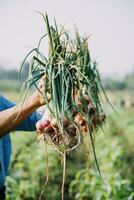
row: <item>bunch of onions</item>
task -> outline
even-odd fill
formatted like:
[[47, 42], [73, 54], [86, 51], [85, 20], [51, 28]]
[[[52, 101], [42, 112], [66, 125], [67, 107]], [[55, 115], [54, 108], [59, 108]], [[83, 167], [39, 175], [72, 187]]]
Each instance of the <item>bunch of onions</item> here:
[[[29, 68], [29, 76], [27, 82], [26, 80], [28, 90], [33, 84], [38, 90], [37, 82], [45, 73], [45, 86], [44, 97], [46, 102], [44, 115], [41, 121], [37, 125], [38, 129], [40, 129], [40, 134], [47, 140], [47, 136], [60, 152], [64, 155], [71, 150], [75, 149], [80, 145], [81, 141], [81, 137], [83, 137], [83, 132], [89, 134], [97, 167], [100, 173], [99, 167], [96, 156], [94, 144], [93, 139], [93, 132], [97, 130], [102, 124], [105, 118], [105, 114], [103, 112], [101, 98], [101, 91], [105, 93], [102, 86], [99, 74], [97, 67], [97, 63], [91, 60], [88, 45], [88, 37], [81, 37], [77, 31], [73, 34], [66, 30], [62, 27], [59, 31], [55, 19], [54, 21], [54, 25], [50, 25], [48, 15], [40, 13], [43, 17], [45, 24], [47, 32], [39, 41], [38, 47], [29, 52], [29, 53], [24, 60], [21, 69], [23, 68], [23, 65], [27, 58], [32, 55], [31, 64]], [[47, 56], [40, 50], [40, 46], [42, 42], [42, 40], [47, 37], [48, 38], [49, 44], [49, 52]], [[43, 134], [44, 127], [51, 123], [55, 131], [53, 135], [49, 134]], [[51, 100], [48, 99], [47, 94], [49, 92], [51, 96]], [[85, 123], [84, 127], [80, 122]]]

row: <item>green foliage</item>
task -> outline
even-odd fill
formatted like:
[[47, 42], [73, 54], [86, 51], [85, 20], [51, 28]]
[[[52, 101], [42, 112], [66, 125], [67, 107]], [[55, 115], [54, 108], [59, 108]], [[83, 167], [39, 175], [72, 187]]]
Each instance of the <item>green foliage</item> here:
[[[10, 177], [7, 178], [7, 183], [8, 187], [7, 194], [7, 199], [34, 199], [40, 196], [41, 192], [43, 189], [46, 178], [47, 166], [46, 158], [46, 154], [44, 144], [40, 145], [33, 142], [36, 140], [35, 135], [37, 134], [33, 133], [25, 133], [25, 132], [20, 135], [15, 134], [12, 139], [14, 140], [13, 142], [14, 148], [15, 146], [14, 152], [14, 156], [12, 159], [12, 163], [10, 169]], [[49, 156], [49, 168], [50, 172], [54, 170], [55, 177], [58, 183], [58, 177], [56, 174], [60, 175], [57, 173], [62, 173], [59, 161], [54, 154], [51, 157], [51, 151], [50, 149]], [[49, 183], [47, 187], [46, 186], [45, 194], [47, 191], [47, 197], [49, 197], [49, 193], [53, 198], [60, 192], [58, 191], [59, 187], [58, 184], [57, 184], [53, 185], [53, 189], [50, 193], [51, 187], [51, 185], [54, 180], [54, 176], [49, 175]], [[24, 135], [27, 134], [29, 135]]]
[[[18, 80], [18, 70], [16, 69], [8, 69], [0, 68], [0, 90], [5, 91], [10, 91], [10, 90], [14, 91], [18, 91], [20, 87]], [[26, 63], [24, 63], [23, 69], [21, 75], [21, 82], [25, 80], [27, 77], [28, 76], [29, 64], [27, 61]]]
[[114, 77], [110, 78], [104, 78], [103, 81], [103, 85], [106, 90], [130, 90], [130, 91], [134, 89], [134, 83], [133, 85], [134, 79], [134, 73], [132, 70], [132, 72], [128, 74], [124, 77], [122, 79], [112, 78]]
[[128, 87], [127, 86], [124, 80], [118, 80], [114, 79], [116, 80], [109, 78], [105, 79], [103, 81], [104, 88], [107, 90], [124, 90]]
[[[87, 165], [86, 163], [87, 157], [85, 153], [86, 151], [86, 144], [80, 147], [80, 149], [75, 152], [68, 155], [67, 160], [66, 180], [65, 189], [65, 200], [128, 200], [132, 200], [134, 197], [134, 181], [133, 177], [134, 165], [134, 158], [133, 160], [134, 148], [133, 142], [134, 140], [133, 129], [134, 109], [129, 110], [120, 111], [120, 117], [113, 114], [108, 118], [108, 125], [104, 128], [105, 132], [104, 134], [101, 130], [97, 133], [95, 143], [97, 156], [102, 174], [103, 182], [98, 174], [98, 171], [94, 168], [95, 164], [91, 152]], [[7, 179], [7, 200], [33, 200], [38, 199], [44, 187], [47, 173], [46, 153], [44, 144], [36, 145], [36, 133], [25, 133], [16, 133], [12, 134], [13, 150], [12, 162], [10, 168], [10, 175]], [[51, 199], [57, 200], [61, 199], [62, 170], [62, 166], [60, 158], [49, 146], [48, 148], [49, 170], [49, 179], [42, 195], [42, 200], [47, 200]], [[85, 140], [88, 142], [86, 137]]]
[[4, 80], [0, 80], [0, 92], [4, 92], [2, 93], [12, 91], [19, 92], [20, 90], [20, 88], [18, 82], [15, 80], [10, 80], [6, 79]]
[[8, 69], [0, 68], [0, 80], [6, 80], [4, 79], [13, 80], [17, 80], [18, 75], [18, 71], [14, 69], [10, 70]]
[[[11, 175], [7, 179], [7, 199], [12, 200], [18, 199], [23, 200], [39, 199], [41, 194], [43, 200], [53, 199], [58, 200], [61, 198], [62, 171], [62, 166], [60, 158], [54, 151], [53, 149], [48, 146], [48, 175], [49, 179], [47, 184], [45, 188], [45, 184], [47, 173], [47, 153], [44, 144], [38, 144], [34, 143], [36, 139], [35, 136], [37, 135], [34, 133], [22, 133], [16, 133], [12, 136], [13, 144], [13, 156], [9, 174]], [[78, 155], [73, 156], [71, 154], [68, 159], [67, 166], [67, 177], [65, 187], [65, 199], [68, 199], [68, 189], [71, 179], [73, 181], [76, 170], [75, 164], [77, 163], [77, 168], [78, 170], [83, 167], [83, 163], [78, 160], [72, 164], [74, 158], [78, 157]], [[81, 161], [85, 161], [85, 158], [82, 158]]]
[[125, 76], [124, 81], [125, 82], [127, 87], [129, 90], [133, 90], [134, 88], [134, 83], [133, 85], [134, 81], [134, 71], [130, 73]]
[[127, 110], [127, 112], [125, 111], [120, 112], [120, 117], [113, 115], [109, 118], [109, 122], [107, 126], [105, 135], [101, 132], [96, 138], [96, 151], [99, 162], [100, 168], [102, 172], [103, 181], [102, 181], [95, 170], [89, 168], [87, 169], [83, 169], [76, 173], [75, 179], [70, 185], [69, 192], [71, 197], [73, 196], [78, 200], [92, 199], [99, 200], [119, 200], [134, 199], [134, 192], [133, 188], [134, 180], [133, 181], [134, 160], [132, 155], [132, 151], [134, 154], [134, 148], [132, 145], [134, 138], [133, 134], [132, 121], [134, 114], [133, 110]]
[[[124, 152], [122, 148], [118, 142], [120, 142], [118, 140], [114, 140], [114, 138], [112, 142], [110, 137], [106, 137], [104, 142], [102, 142], [103, 138], [103, 136], [99, 135], [99, 136], [96, 143], [98, 151], [97, 152], [99, 162], [102, 173], [103, 180], [101, 180], [96, 171], [92, 169], [84, 169], [79, 171], [76, 175], [75, 179], [70, 185], [70, 190], [69, 188], [70, 196], [74, 196], [76, 200], [94, 199], [97, 200], [120, 200], [133, 199], [134, 195], [131, 184], [131, 181], [127, 179], [123, 179], [121, 176], [122, 158], [124, 154]], [[108, 145], [110, 147], [107, 147], [107, 143]], [[99, 150], [102, 149], [101, 151]]]
[[70, 196], [72, 196], [77, 200], [83, 200], [87, 199], [88, 200], [92, 199], [97, 200], [120, 200], [133, 199], [134, 195], [133, 191], [132, 193], [132, 188], [129, 180], [122, 180], [118, 173], [111, 176], [109, 175], [105, 181], [105, 183], [101, 183], [103, 182], [97, 177], [95, 173], [88, 172], [87, 170], [83, 170], [85, 171], [81, 171], [77, 174], [75, 179], [70, 186]]

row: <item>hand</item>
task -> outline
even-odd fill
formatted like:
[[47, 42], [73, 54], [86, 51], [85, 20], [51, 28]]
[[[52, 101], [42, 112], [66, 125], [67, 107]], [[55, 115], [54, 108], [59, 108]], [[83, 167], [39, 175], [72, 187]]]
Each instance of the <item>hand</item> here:
[[[47, 77], [43, 76], [40, 80], [38, 85], [38, 89], [34, 92], [32, 96], [29, 97], [29, 102], [33, 104], [38, 107], [42, 106], [46, 103], [45, 102], [44, 96], [45, 86], [44, 82], [45, 84], [45, 78]], [[49, 99], [50, 99], [50, 95], [48, 92], [47, 97]]]

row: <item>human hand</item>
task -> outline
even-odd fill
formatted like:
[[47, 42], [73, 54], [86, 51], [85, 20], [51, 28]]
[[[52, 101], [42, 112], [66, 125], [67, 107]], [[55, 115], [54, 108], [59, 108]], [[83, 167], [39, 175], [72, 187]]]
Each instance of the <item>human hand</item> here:
[[[40, 80], [38, 85], [38, 89], [30, 96], [28, 100], [29, 102], [30, 103], [37, 107], [38, 108], [42, 106], [46, 103], [45, 100], [44, 96], [45, 86], [45, 81], [46, 77], [44, 75]], [[51, 94], [47, 93], [47, 97], [50, 101], [50, 95]]]

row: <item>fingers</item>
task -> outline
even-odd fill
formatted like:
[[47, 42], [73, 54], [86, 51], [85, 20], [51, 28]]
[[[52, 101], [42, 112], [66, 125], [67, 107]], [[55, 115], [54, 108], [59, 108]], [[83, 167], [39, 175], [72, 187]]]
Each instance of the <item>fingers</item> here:
[[48, 90], [46, 91], [45, 85], [46, 81], [46, 75], [44, 75], [40, 80], [38, 84], [38, 90], [36, 92], [37, 95], [40, 103], [42, 105], [46, 104], [45, 97], [44, 98], [44, 93], [46, 93], [47, 100], [50, 101], [51, 100], [51, 96]]
[[[47, 78], [47, 76], [45, 75], [40, 79], [39, 86], [39, 87], [42, 93], [46, 92], [45, 91], [45, 82]], [[50, 92], [48, 90], [46, 94], [48, 100], [52, 99], [51, 98]]]
[[46, 77], [45, 74], [40, 80], [38, 85], [39, 91], [40, 89], [42, 93], [45, 89], [45, 83], [44, 85]]

